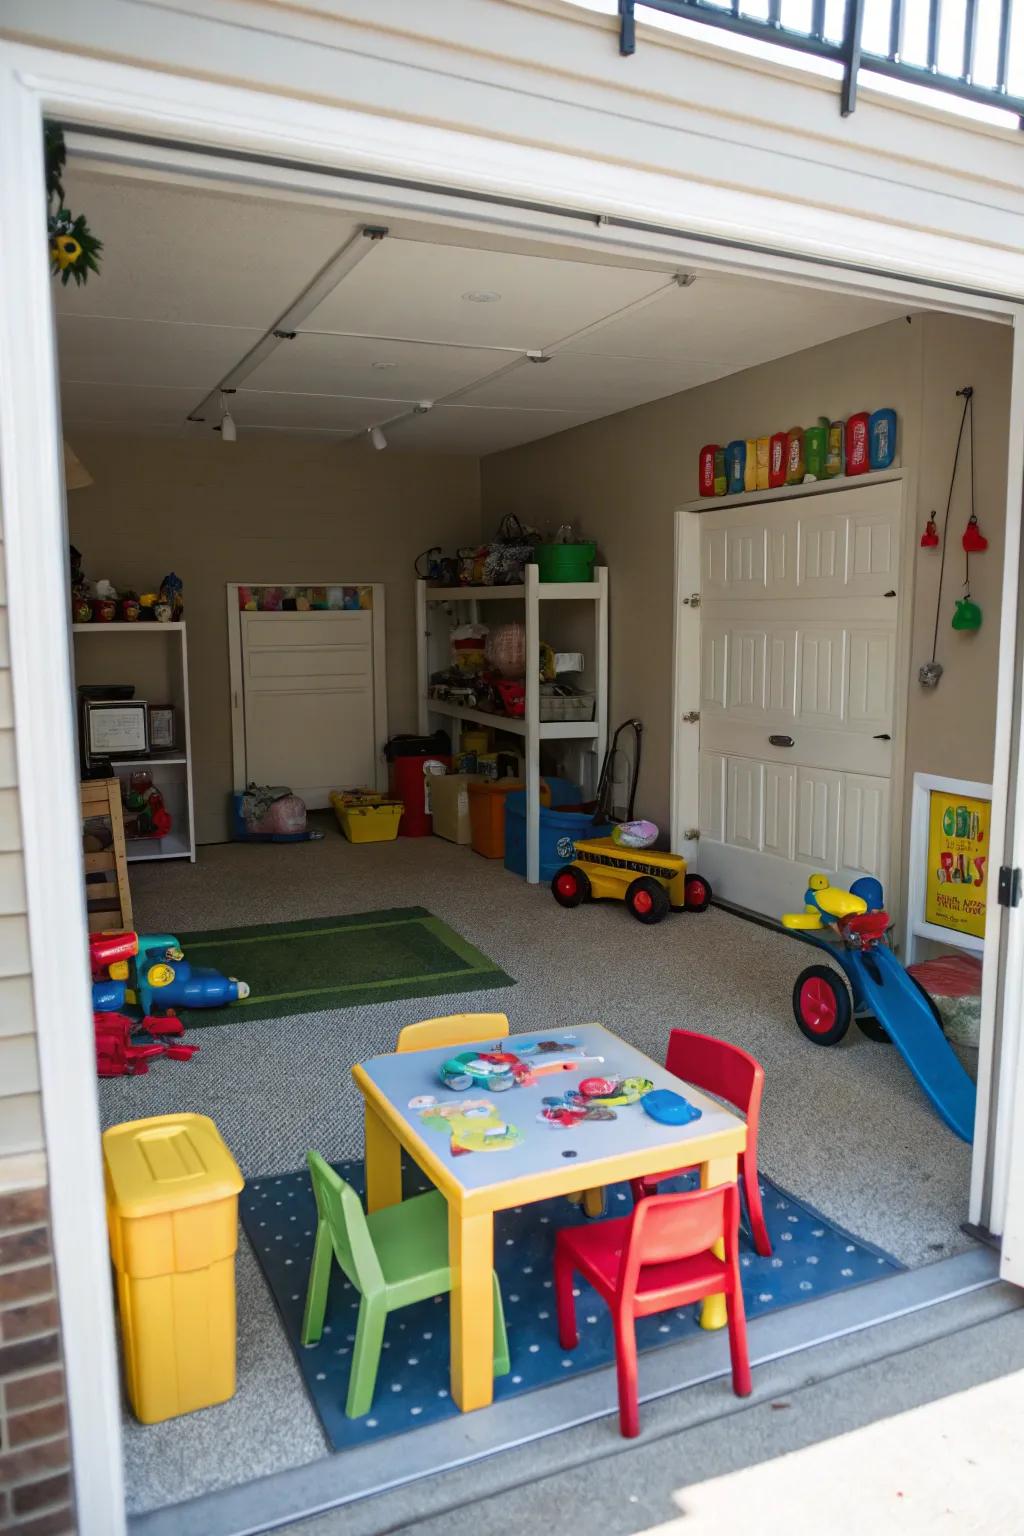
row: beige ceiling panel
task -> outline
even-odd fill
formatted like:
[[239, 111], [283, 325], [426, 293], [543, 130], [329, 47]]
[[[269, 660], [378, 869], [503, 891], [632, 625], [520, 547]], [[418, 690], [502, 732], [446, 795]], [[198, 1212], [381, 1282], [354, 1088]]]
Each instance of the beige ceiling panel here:
[[228, 397], [231, 413], [240, 428], [250, 424], [269, 427], [329, 429], [339, 431], [365, 430], [371, 425], [408, 409], [412, 403], [399, 400], [347, 397], [331, 395], [279, 393], [242, 389]]
[[385, 429], [390, 445], [396, 449], [411, 448], [428, 451], [485, 455], [567, 430], [589, 419], [585, 414], [575, 412], [524, 410], [491, 410], [454, 405], [449, 407], [437, 406], [430, 412]]
[[281, 342], [262, 365], [246, 378], [246, 387], [313, 393], [396, 397], [430, 400], [488, 375], [508, 360], [509, 354], [494, 350], [387, 342], [366, 338], [349, 338], [300, 332], [293, 341]]
[[84, 285], [55, 286], [57, 309], [60, 313], [199, 322], [208, 324], [268, 328], [352, 234], [355, 223], [347, 213], [163, 184], [155, 185], [120, 177], [69, 170], [65, 183], [69, 207], [87, 215], [91, 229], [103, 242], [101, 270]]
[[[666, 282], [665, 274], [465, 247], [389, 239], [382, 242], [372, 259], [358, 266], [303, 323], [306, 329], [367, 333], [473, 345], [539, 349], [658, 289]], [[499, 295], [481, 301], [481, 295]]]
[[882, 323], [903, 312], [897, 306], [747, 278], [701, 276], [689, 288], [673, 288], [647, 306], [567, 345], [568, 352], [653, 358], [684, 358], [714, 365], [714, 377], [797, 351], [841, 335]]
[[195, 391], [191, 387], [164, 388], [104, 383], [79, 383], [67, 381], [61, 387], [63, 423], [66, 428], [89, 424], [119, 426], [127, 430], [144, 429], [150, 426], [181, 425], [195, 402]]
[[598, 358], [562, 350], [543, 363], [528, 362], [463, 397], [463, 404], [522, 408], [568, 410], [596, 415], [619, 411], [692, 387], [713, 377], [716, 370], [704, 364], [672, 359], [650, 359], [614, 356]]
[[256, 329], [104, 318], [61, 314], [56, 317], [61, 377], [73, 381], [191, 388], [196, 400], [214, 386], [264, 334]]

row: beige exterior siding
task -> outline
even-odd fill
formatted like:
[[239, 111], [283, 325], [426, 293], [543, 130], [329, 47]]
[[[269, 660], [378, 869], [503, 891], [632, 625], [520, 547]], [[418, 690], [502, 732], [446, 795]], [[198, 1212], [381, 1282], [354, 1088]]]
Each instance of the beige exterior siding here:
[[32, 995], [25, 892], [15, 758], [13, 710], [7, 639], [3, 547], [0, 541], [0, 1192], [6, 1185], [4, 1158], [42, 1151], [43, 1139]]

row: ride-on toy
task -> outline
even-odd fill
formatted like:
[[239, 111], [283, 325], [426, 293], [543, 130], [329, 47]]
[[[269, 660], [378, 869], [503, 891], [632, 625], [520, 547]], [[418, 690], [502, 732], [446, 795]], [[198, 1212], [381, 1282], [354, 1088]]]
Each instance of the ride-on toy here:
[[550, 885], [555, 898], [562, 906], [572, 908], [585, 901], [602, 899], [623, 901], [638, 920], [646, 924], [661, 922], [671, 911], [705, 911], [712, 898], [710, 883], [700, 875], [687, 873], [686, 860], [680, 855], [627, 848], [618, 844], [610, 837], [574, 840], [574, 860], [557, 871]]
[[824, 874], [811, 876], [804, 913], [783, 915], [782, 924], [800, 938], [827, 952], [845, 975], [848, 988], [832, 966], [812, 965], [800, 972], [793, 990], [793, 1009], [798, 1026], [808, 1039], [823, 1047], [840, 1043], [853, 1019], [871, 1039], [892, 1041], [943, 1121], [967, 1143], [973, 1139], [976, 1088], [944, 1035], [939, 1017], [929, 996], [906, 970], [885, 940], [890, 920], [884, 909], [882, 885], [871, 877], [855, 881], [848, 892], [832, 886]]

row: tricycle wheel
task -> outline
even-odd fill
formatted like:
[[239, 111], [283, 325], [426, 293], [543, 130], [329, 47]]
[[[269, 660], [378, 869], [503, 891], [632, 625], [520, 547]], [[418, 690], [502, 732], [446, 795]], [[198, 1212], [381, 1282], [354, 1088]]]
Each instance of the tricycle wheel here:
[[817, 1045], [830, 1046], [839, 1043], [848, 1031], [852, 1014], [852, 1006], [849, 992], [841, 978], [828, 966], [816, 965], [804, 969], [798, 977], [793, 990], [793, 1009], [797, 1024], [806, 1037]]
[[551, 882], [551, 889], [555, 898], [564, 908], [575, 908], [590, 897], [591, 891], [590, 881], [584, 871], [573, 865], [568, 865], [557, 871]]
[[685, 910], [689, 912], [704, 912], [711, 903], [713, 893], [710, 883], [703, 876], [696, 874], [687, 874], [684, 881], [685, 899]]
[[666, 917], [670, 909], [669, 897], [663, 886], [652, 877], [641, 877], [631, 883], [626, 892], [625, 901], [633, 915], [640, 921], [648, 925], [658, 923]]
[[866, 1038], [876, 1043], [891, 1044], [891, 1038], [887, 1030], [880, 1024], [875, 1016], [871, 1014], [854, 1014], [854, 1021]]

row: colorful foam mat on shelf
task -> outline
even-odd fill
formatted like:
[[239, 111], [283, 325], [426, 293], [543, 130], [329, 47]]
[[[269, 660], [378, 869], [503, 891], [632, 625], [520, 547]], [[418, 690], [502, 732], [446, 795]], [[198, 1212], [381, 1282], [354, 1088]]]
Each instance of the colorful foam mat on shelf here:
[[[343, 1414], [360, 1297], [335, 1265], [320, 1344], [305, 1350], [299, 1340], [317, 1214], [307, 1172], [251, 1179], [241, 1197], [241, 1220], [271, 1289], [308, 1390], [332, 1448], [347, 1449], [458, 1415], [449, 1393], [449, 1311], [447, 1295], [419, 1303], [389, 1315], [373, 1405], [368, 1415], [352, 1421]], [[588, 1218], [562, 1197], [499, 1213], [495, 1219], [495, 1263], [502, 1289], [511, 1355], [511, 1373], [494, 1381], [496, 1402], [614, 1363], [609, 1310], [585, 1282], [580, 1279], [577, 1306], [581, 1342], [572, 1353], [561, 1350], [557, 1336], [552, 1278], [554, 1235], [559, 1226], [576, 1225]], [[741, 1235], [743, 1289], [749, 1318], [889, 1276], [905, 1267], [890, 1255], [847, 1232], [762, 1175], [763, 1205], [774, 1254], [769, 1259], [757, 1255], [746, 1230]], [[689, 1307], [639, 1320], [637, 1332], [641, 1352], [685, 1339], [697, 1330], [698, 1307]], [[609, 1216], [626, 1214], [631, 1208], [628, 1186], [614, 1184], [605, 1193]], [[365, 1184], [362, 1162], [336, 1163], [339, 1172], [363, 1197]], [[418, 1169], [404, 1171], [407, 1195], [429, 1188]], [[692, 1188], [698, 1176], [691, 1174], [662, 1184], [661, 1190]]]

